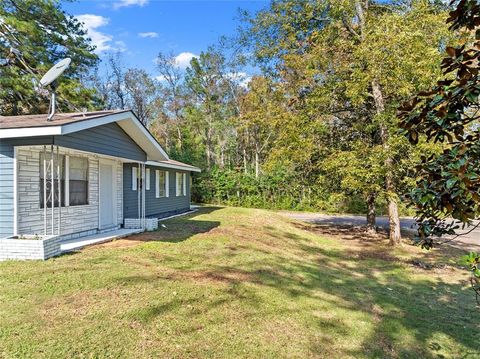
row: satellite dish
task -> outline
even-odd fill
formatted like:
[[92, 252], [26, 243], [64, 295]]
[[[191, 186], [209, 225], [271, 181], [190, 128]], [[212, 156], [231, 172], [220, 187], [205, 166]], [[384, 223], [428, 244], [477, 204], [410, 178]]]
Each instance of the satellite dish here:
[[71, 62], [71, 58], [65, 58], [57, 63], [49, 70], [45, 74], [40, 81], [40, 86], [45, 87], [50, 85], [52, 90], [48, 116], [46, 121], [51, 121], [55, 113], [55, 106], [56, 94], [55, 92], [56, 88], [56, 84], [55, 80], [68, 68]]
[[45, 74], [40, 81], [40, 86], [45, 87], [53, 83], [69, 66], [71, 62], [71, 58], [65, 58], [57, 63], [49, 70]]

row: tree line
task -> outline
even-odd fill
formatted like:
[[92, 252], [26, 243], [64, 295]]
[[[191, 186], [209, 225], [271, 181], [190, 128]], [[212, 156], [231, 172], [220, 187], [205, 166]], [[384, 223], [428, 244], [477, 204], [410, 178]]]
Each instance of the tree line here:
[[[446, 22], [454, 6], [435, 0], [402, 0], [389, 2], [365, 0], [275, 0], [258, 13], [241, 12], [239, 30], [234, 38], [223, 39], [193, 58], [186, 69], [180, 68], [173, 54], [159, 53], [156, 60], [156, 74], [126, 66], [120, 54], [112, 54], [100, 63], [81, 24], [63, 11], [58, 3], [53, 1], [1, 0], [0, 21], [0, 55], [7, 61], [0, 68], [0, 105], [3, 114], [33, 113], [44, 110], [30, 80], [62, 56], [71, 56], [75, 64], [61, 84], [59, 92], [67, 101], [60, 104], [65, 111], [73, 108], [104, 109], [131, 108], [150, 129], [173, 158], [201, 167], [203, 172], [194, 179], [193, 197], [196, 201], [269, 208], [367, 213], [368, 231], [375, 231], [375, 216], [380, 213], [388, 214], [390, 222], [390, 242], [394, 245], [401, 241], [399, 215], [407, 212], [405, 194], [415, 187], [416, 167], [424, 158], [439, 156], [445, 148], [445, 144], [432, 141], [417, 132], [411, 132], [409, 137], [399, 130], [398, 108], [417, 93], [433, 87], [442, 77], [441, 63], [446, 49], [467, 42], [472, 33], [451, 28]], [[23, 55], [21, 62], [11, 48], [19, 49]], [[46, 13], [54, 14], [47, 22]]]

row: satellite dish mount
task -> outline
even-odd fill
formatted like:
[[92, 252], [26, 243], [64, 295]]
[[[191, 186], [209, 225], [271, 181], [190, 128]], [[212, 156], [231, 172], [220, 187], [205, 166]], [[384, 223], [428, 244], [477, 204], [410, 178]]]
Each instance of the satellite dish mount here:
[[69, 66], [71, 62], [71, 58], [65, 58], [57, 63], [44, 75], [40, 81], [40, 86], [44, 88], [48, 86], [50, 87], [51, 99], [50, 98], [49, 113], [46, 121], [51, 121], [55, 113], [56, 107], [56, 90], [58, 86], [57, 79]]

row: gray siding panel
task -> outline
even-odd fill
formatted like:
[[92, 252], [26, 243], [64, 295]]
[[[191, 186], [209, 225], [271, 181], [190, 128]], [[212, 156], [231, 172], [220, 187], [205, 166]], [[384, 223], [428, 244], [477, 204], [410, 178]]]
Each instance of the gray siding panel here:
[[108, 124], [64, 135], [19, 138], [5, 139], [1, 140], [3, 144], [18, 146], [39, 145], [46, 145], [53, 144], [73, 149], [117, 157], [125, 158], [138, 161], [146, 161], [146, 153], [115, 123]]
[[0, 238], [13, 235], [14, 225], [14, 149], [13, 145], [0, 139]]
[[107, 155], [141, 161], [146, 161], [146, 153], [115, 123], [112, 123], [61, 136], [55, 136], [55, 144], [74, 149]]
[[[189, 172], [171, 169], [147, 166], [150, 170], [150, 190], [145, 190], [146, 197], [145, 204], [146, 217], [160, 217], [166, 214], [184, 212], [190, 208], [190, 189]], [[132, 190], [132, 172], [131, 168], [137, 165], [129, 163], [124, 165], [124, 218], [137, 218], [138, 214], [138, 192]], [[169, 171], [169, 197], [155, 198], [155, 171], [157, 169]], [[177, 172], [187, 173], [186, 196], [176, 196], [176, 182], [175, 173]]]

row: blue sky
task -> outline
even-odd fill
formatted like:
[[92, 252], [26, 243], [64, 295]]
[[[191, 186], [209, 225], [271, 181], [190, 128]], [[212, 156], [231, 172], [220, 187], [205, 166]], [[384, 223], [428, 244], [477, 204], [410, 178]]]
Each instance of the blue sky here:
[[97, 46], [97, 52], [101, 58], [110, 52], [120, 51], [127, 66], [144, 68], [155, 76], [154, 60], [159, 51], [166, 53], [173, 53], [177, 58], [179, 66], [186, 66], [192, 55], [197, 55], [219, 39], [223, 35], [233, 35], [239, 24], [238, 17], [238, 9], [240, 8], [255, 12], [268, 5], [268, 0], [206, 1], [202, 0], [190, 1], [132, 0], [123, 0], [97, 1], [91, 0], [63, 4], [64, 10], [80, 19], [88, 30], [89, 35]]

